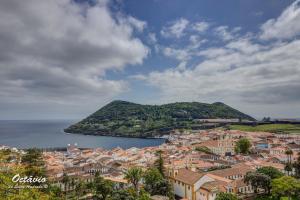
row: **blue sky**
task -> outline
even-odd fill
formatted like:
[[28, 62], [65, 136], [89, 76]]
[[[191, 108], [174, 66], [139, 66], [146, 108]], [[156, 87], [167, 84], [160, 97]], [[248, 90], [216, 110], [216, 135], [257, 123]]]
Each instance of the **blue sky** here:
[[180, 101], [195, 101], [211, 103], [221, 101], [258, 118], [266, 116], [277, 117], [299, 117], [300, 103], [300, 39], [300, 1], [280, 0], [271, 0], [267, 1], [253, 0], [238, 1], [196, 0], [191, 1], [177, 0], [113, 0], [109, 1], [103, 0], [62, 0], [45, 1], [31, 0], [23, 4], [16, 0], [5, 0], [0, 2], [0, 110], [0, 119], [38, 119], [67, 118], [78, 119], [89, 114], [112, 100], [121, 99], [144, 104], [159, 104]]

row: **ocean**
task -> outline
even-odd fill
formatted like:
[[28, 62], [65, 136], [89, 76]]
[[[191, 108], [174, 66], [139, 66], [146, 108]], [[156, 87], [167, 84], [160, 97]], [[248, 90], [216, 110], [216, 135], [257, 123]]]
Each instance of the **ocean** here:
[[40, 148], [46, 148], [67, 147], [68, 144], [76, 144], [80, 147], [85, 148], [92, 148], [101, 147], [107, 149], [111, 149], [116, 147], [120, 147], [126, 149], [132, 147], [138, 147], [157, 146], [163, 143], [165, 139], [151, 139], [131, 138], [119, 137], [97, 136], [88, 135], [72, 134], [63, 133], [63, 129], [74, 123], [74, 121], [68, 120], [0, 120], [0, 146], [2, 145], [19, 148], [31, 148], [35, 147]]

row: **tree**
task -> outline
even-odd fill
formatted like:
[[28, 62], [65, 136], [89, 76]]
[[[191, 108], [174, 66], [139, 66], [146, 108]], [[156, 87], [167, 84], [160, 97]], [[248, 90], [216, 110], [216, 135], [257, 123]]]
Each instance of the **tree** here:
[[144, 179], [145, 187], [146, 191], [148, 191], [151, 195], [155, 195], [159, 193], [156, 191], [160, 188], [157, 188], [157, 183], [164, 179], [163, 178], [161, 174], [157, 168], [150, 168], [145, 172], [143, 177]]
[[167, 179], [163, 179], [159, 181], [156, 184], [156, 186], [157, 190], [156, 190], [158, 195], [168, 196], [169, 198], [169, 200], [173, 200], [175, 196], [174, 195], [173, 187], [172, 186]]
[[133, 194], [131, 194], [129, 190], [121, 189], [123, 190], [114, 190], [110, 199], [111, 200], [135, 200], [135, 196], [134, 198]]
[[198, 146], [200, 147], [196, 147], [195, 150], [201, 152], [203, 152], [209, 154], [214, 154], [212, 152], [208, 147], [204, 146]]
[[298, 178], [300, 178], [300, 153], [298, 153], [298, 157], [294, 164], [293, 164], [295, 171], [295, 176]]
[[291, 149], [289, 149], [285, 151], [285, 153], [288, 157], [288, 159], [287, 163], [291, 163], [292, 162], [292, 158], [293, 152]]
[[258, 173], [261, 173], [267, 175], [272, 179], [279, 178], [285, 175], [277, 169], [273, 167], [269, 166], [266, 167], [262, 167], [258, 169], [257, 170]]
[[[27, 150], [25, 155], [22, 156], [21, 161], [22, 164], [26, 165], [25, 173], [27, 176], [40, 177], [45, 177], [45, 170], [43, 158], [42, 153], [39, 149], [33, 148]], [[34, 185], [38, 185], [38, 183], [34, 183]]]
[[96, 172], [95, 179], [93, 184], [93, 188], [95, 192], [95, 195], [96, 199], [103, 200], [104, 200], [109, 196], [112, 194], [113, 190], [113, 183], [111, 181], [107, 180], [106, 180], [97, 173]]
[[285, 166], [285, 171], [287, 171], [289, 176], [291, 174], [289, 173], [293, 170], [292, 159], [293, 151], [291, 149], [287, 149], [285, 152], [285, 153], [287, 156], [288, 157], [287, 162]]
[[25, 155], [23, 157], [22, 155], [21, 161], [23, 164], [27, 164], [29, 166], [42, 166], [44, 165], [43, 156], [42, 158], [42, 153], [39, 149], [33, 148], [27, 150]]
[[249, 153], [249, 148], [250, 150], [251, 145], [250, 141], [246, 138], [242, 138], [236, 142], [235, 151], [236, 153], [240, 153], [245, 154]]
[[293, 165], [290, 163], [286, 163], [285, 168], [284, 168], [288, 175], [290, 175], [290, 171], [291, 173], [293, 169]]
[[62, 193], [61, 188], [55, 185], [53, 185], [49, 184], [48, 188], [48, 192], [54, 196], [58, 198], [62, 196]]
[[84, 182], [80, 180], [76, 183], [75, 187], [75, 191], [77, 199], [79, 199], [84, 193], [86, 187], [85, 186]]
[[162, 155], [162, 151], [158, 150], [160, 151], [157, 151], [158, 159], [156, 160], [154, 164], [155, 166], [159, 171], [164, 178], [165, 174], [164, 161]]
[[299, 197], [300, 195], [300, 181], [292, 177], [288, 176], [283, 176], [283, 177], [272, 180], [272, 195], [278, 198], [285, 197], [287, 196], [290, 200], [293, 197]]
[[271, 188], [271, 178], [267, 175], [261, 173], [255, 172], [247, 172], [246, 177], [245, 175], [244, 182], [247, 184], [252, 184], [250, 185], [254, 188], [254, 192], [256, 193], [258, 192], [258, 188], [262, 188], [263, 189], [267, 192], [269, 193]]
[[149, 193], [145, 192], [147, 191], [141, 190], [139, 195], [137, 199], [138, 200], [151, 200]]
[[144, 174], [143, 179], [144, 177], [145, 190], [151, 194], [152, 195], [162, 195], [167, 196], [170, 198], [168, 199], [173, 199], [174, 197], [173, 189], [169, 182], [163, 177], [157, 168], [149, 168]]
[[143, 174], [142, 169], [137, 167], [132, 167], [134, 168], [130, 168], [126, 173], [125, 171], [125, 179], [127, 179], [129, 183], [131, 183], [133, 186], [137, 194], [139, 190], [139, 183], [141, 179]]
[[63, 185], [64, 183], [64, 187], [65, 195], [67, 195], [67, 188], [70, 181], [70, 180], [69, 176], [65, 173], [63, 173], [62, 180]]
[[238, 198], [235, 194], [229, 193], [219, 192], [221, 193], [218, 193], [215, 200], [238, 200]]

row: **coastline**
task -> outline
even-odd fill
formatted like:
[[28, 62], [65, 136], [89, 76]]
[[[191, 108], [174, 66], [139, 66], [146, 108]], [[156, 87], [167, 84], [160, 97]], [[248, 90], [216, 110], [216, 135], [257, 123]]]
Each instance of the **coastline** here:
[[154, 136], [150, 137], [140, 136], [136, 136], [120, 135], [111, 135], [107, 134], [91, 133], [77, 133], [65, 132], [63, 129], [63, 133], [68, 134], [83, 135], [100, 136], [112, 137], [123, 138], [131, 138], [148, 139], [167, 139], [169, 135], [165, 134], [161, 136]]

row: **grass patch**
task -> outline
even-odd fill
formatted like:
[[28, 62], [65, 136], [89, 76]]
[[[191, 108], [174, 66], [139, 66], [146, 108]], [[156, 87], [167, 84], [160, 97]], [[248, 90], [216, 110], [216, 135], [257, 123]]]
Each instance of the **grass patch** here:
[[260, 132], [258, 131], [277, 133], [299, 133], [300, 135], [300, 125], [298, 124], [266, 124], [262, 125], [251, 126], [247, 125], [230, 125], [230, 127], [229, 128], [233, 130], [238, 130], [252, 132]]

